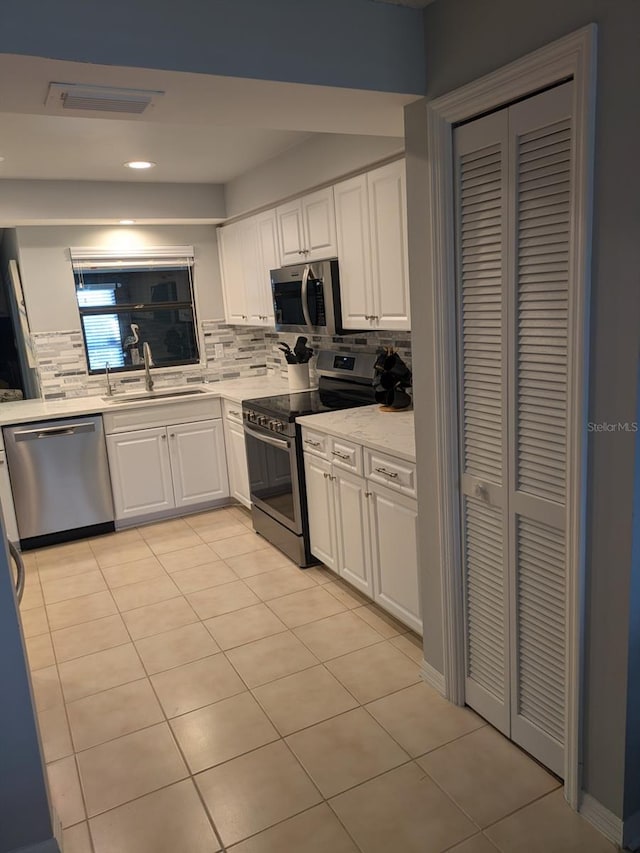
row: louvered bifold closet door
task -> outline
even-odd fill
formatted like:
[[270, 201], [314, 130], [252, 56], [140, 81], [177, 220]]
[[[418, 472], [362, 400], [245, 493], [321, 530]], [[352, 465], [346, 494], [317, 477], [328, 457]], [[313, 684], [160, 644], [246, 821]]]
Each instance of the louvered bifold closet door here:
[[465, 628], [466, 701], [502, 732], [509, 733], [509, 594], [507, 568], [507, 376], [507, 257], [505, 251], [507, 220], [507, 117], [504, 111], [455, 129], [454, 138], [457, 232], [457, 299], [459, 355], [460, 445], [463, 536], [462, 562], [464, 584]]
[[568, 83], [509, 108], [509, 139], [510, 196], [509, 227], [511, 299], [509, 361], [512, 366], [509, 378], [509, 541], [511, 576], [511, 737], [559, 775], [564, 774], [566, 608], [565, 597], [565, 551], [568, 307], [572, 145], [571, 116], [572, 84]]

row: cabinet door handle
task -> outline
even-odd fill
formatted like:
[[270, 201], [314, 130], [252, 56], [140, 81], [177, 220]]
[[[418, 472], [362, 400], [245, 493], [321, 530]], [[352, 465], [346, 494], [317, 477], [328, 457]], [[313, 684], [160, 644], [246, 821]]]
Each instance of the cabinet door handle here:
[[175, 438], [175, 433], [171, 433], [170, 436], [170, 438]]
[[308, 439], [304, 439], [304, 443], [314, 447], [320, 447], [320, 442], [318, 442]]
[[237, 411], [233, 410], [229, 410], [229, 414], [234, 415], [232, 416], [240, 417], [240, 413]]
[[371, 497], [373, 493], [371, 492], [366, 491], [364, 494], [366, 498], [367, 498]]
[[166, 441], [167, 437], [166, 434], [162, 434], [161, 437], [162, 440]]
[[332, 455], [344, 460], [349, 460], [350, 456], [347, 454], [342, 453], [338, 451], [332, 450]]
[[330, 477], [329, 473], [323, 472], [323, 477], [326, 479]]
[[377, 467], [379, 468], [375, 468], [375, 471], [389, 477], [393, 479], [395, 479], [399, 476], [397, 472], [391, 472], [385, 469], [386, 468]]

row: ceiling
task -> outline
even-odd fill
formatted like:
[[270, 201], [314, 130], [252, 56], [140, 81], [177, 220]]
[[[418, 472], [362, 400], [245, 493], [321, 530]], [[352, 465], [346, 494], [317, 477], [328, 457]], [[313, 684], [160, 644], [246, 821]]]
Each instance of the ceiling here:
[[[94, 65], [12, 55], [0, 55], [0, 157], [0, 178], [213, 183], [224, 183], [307, 139], [312, 133], [339, 133], [403, 137], [403, 107], [416, 96], [188, 73]], [[50, 82], [77, 83], [154, 90], [165, 92], [143, 115], [127, 117], [80, 112], [71, 116], [55, 114], [45, 103]], [[159, 164], [144, 174], [123, 168], [124, 161], [143, 158]]]

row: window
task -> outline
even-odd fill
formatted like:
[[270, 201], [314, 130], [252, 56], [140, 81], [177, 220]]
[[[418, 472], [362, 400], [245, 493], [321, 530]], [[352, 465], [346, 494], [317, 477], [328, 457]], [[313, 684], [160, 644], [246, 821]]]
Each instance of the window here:
[[198, 363], [199, 358], [192, 278], [192, 254], [181, 257], [156, 257], [114, 258], [112, 254], [106, 257], [98, 251], [71, 249], [77, 298], [90, 374], [104, 372], [106, 364], [111, 370], [120, 371], [142, 369], [142, 343], [147, 342], [151, 349], [154, 365], [158, 367]]

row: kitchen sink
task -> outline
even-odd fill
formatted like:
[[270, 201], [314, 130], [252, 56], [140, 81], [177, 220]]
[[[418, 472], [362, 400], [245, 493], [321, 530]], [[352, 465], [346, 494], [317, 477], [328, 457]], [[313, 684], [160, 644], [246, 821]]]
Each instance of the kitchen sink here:
[[123, 395], [105, 396], [101, 398], [106, 402], [117, 404], [139, 402], [163, 399], [170, 399], [188, 396], [193, 396], [208, 393], [205, 389], [198, 388], [181, 390], [158, 392], [153, 391], [135, 395]]

